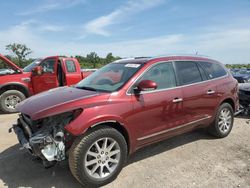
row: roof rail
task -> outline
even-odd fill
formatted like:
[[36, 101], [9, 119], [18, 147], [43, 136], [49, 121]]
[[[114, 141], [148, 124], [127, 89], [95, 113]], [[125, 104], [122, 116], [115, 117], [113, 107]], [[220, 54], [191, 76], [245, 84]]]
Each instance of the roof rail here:
[[166, 57], [173, 56], [171, 57], [176, 56], [187, 56], [198, 57], [205, 58], [209, 58], [209, 56], [197, 54], [160, 54], [162, 55], [154, 56], [150, 57], [153, 58], [151, 59], [156, 58]]

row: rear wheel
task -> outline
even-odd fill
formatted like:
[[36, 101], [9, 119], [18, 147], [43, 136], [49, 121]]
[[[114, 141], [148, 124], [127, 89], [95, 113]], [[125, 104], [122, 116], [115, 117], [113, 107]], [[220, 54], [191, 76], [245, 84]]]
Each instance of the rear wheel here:
[[214, 122], [209, 128], [209, 132], [213, 135], [219, 138], [222, 138], [228, 136], [231, 131], [231, 130], [233, 126], [234, 118], [234, 113], [231, 105], [227, 103], [223, 103], [219, 108], [217, 112], [216, 117]]
[[106, 184], [114, 180], [117, 176], [121, 170], [126, 160], [127, 154], [127, 145], [125, 140], [121, 133], [115, 129], [108, 127], [103, 127], [105, 128], [98, 129], [82, 137], [77, 139], [72, 146], [70, 150], [69, 157], [69, 163], [70, 169], [74, 177], [83, 185], [87, 187], [98, 187]]
[[22, 92], [15, 90], [9, 90], [2, 93], [2, 95], [0, 97], [0, 110], [5, 113], [12, 113], [16, 112], [16, 108], [17, 104], [18, 104], [26, 98], [24, 94]]

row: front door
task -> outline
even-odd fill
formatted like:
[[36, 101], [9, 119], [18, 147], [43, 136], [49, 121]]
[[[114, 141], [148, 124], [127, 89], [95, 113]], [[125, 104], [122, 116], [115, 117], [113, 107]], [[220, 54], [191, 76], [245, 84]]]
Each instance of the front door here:
[[34, 92], [36, 94], [53, 88], [58, 87], [57, 72], [57, 63], [58, 59], [56, 58], [50, 58], [42, 61], [39, 65], [40, 66], [41, 66], [43, 71], [42, 75], [35, 75], [33, 74], [31, 78]]
[[176, 83], [174, 70], [171, 62], [166, 62], [160, 63], [152, 67], [136, 82], [135, 87], [141, 80], [151, 80], [157, 83], [157, 89], [152, 91], [143, 91], [139, 94], [132, 94], [132, 98], [134, 110], [134, 114], [131, 120], [136, 127], [138, 140], [137, 140], [139, 145], [143, 145], [165, 137], [167, 128], [169, 131], [170, 129], [182, 124], [186, 121], [181, 117], [182, 113], [182, 92], [181, 88], [176, 88]]

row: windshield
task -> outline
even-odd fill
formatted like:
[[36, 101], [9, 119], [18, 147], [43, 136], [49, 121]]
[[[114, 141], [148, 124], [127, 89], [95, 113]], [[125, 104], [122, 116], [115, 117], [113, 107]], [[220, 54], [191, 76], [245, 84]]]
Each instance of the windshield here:
[[96, 91], [111, 92], [119, 90], [142, 66], [143, 68], [143, 64], [135, 63], [112, 63], [105, 66], [93, 73], [83, 80], [79, 82], [76, 86], [76, 88], [80, 88], [83, 89]]
[[41, 61], [43, 59], [37, 59], [35, 60], [30, 64], [26, 66], [23, 70], [25, 72], [31, 72], [33, 68], [37, 66]]

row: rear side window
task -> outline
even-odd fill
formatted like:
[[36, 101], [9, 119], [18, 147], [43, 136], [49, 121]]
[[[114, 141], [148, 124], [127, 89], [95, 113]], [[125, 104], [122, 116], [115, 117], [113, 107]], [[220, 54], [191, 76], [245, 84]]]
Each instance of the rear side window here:
[[76, 67], [74, 61], [70, 60], [66, 60], [65, 64], [66, 62], [66, 66], [67, 72], [76, 72]]
[[200, 63], [204, 68], [208, 75], [209, 79], [212, 79], [224, 76], [227, 74], [226, 70], [220, 65], [216, 63], [204, 62], [200, 62]]
[[175, 64], [177, 72], [179, 83], [179, 85], [185, 85], [199, 82], [203, 81], [201, 74], [197, 65], [196, 62], [182, 61], [177, 61], [179, 62], [175, 62]]

